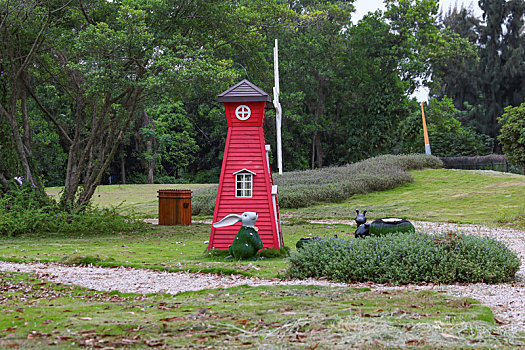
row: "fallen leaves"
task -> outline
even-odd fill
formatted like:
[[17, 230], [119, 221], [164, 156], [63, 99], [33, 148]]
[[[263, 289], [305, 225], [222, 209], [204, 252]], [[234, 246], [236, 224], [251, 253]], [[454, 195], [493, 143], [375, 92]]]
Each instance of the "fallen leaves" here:
[[457, 336], [452, 334], [444, 333], [439, 334], [444, 338], [449, 339], [461, 339]]
[[502, 325], [506, 325], [509, 323], [507, 322], [502, 320], [496, 317], [494, 317], [495, 322], [498, 324]]

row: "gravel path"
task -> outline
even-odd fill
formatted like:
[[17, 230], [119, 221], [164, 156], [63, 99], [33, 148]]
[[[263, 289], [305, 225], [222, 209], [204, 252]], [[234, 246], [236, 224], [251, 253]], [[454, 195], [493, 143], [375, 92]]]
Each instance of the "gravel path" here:
[[[226, 288], [241, 285], [257, 286], [262, 285], [308, 285], [312, 284], [330, 286], [363, 286], [336, 283], [320, 280], [289, 280], [250, 278], [239, 276], [221, 276], [210, 274], [199, 274], [183, 272], [171, 273], [143, 269], [66, 266], [55, 264], [27, 264], [0, 262], [0, 271], [22, 272], [34, 274], [37, 278], [52, 281], [57, 283], [74, 284], [93, 289], [106, 291], [117, 290], [122, 292], [149, 293], [161, 292], [175, 294], [185, 291], [213, 288]], [[504, 243], [511, 249], [516, 252], [522, 261], [522, 265], [517, 275], [518, 281], [514, 283], [493, 285], [483, 284], [424, 286], [412, 285], [396, 287], [372, 284], [367, 286], [377, 290], [390, 289], [405, 289], [418, 290], [427, 289], [442, 290], [452, 295], [459, 296], [468, 296], [478, 300], [492, 309], [498, 319], [503, 323], [502, 327], [506, 330], [513, 331], [520, 330], [525, 331], [525, 231], [502, 228], [491, 228], [474, 225], [461, 225], [424, 222], [413, 222], [420, 231], [445, 232], [454, 231], [496, 238]]]

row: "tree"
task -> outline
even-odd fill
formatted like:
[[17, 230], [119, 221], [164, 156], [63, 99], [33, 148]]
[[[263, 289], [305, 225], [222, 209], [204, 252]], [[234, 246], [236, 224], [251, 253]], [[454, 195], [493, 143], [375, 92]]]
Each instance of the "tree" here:
[[408, 83], [407, 90], [409, 94], [413, 92], [421, 82], [425, 83], [431, 76], [430, 65], [427, 59], [433, 45], [439, 38], [439, 31], [436, 25], [436, 18], [438, 11], [438, 1], [434, 0], [385, 0], [385, 4], [387, 9], [384, 16], [390, 26], [390, 30], [395, 36], [395, 44], [392, 48], [399, 60], [399, 65], [398, 70], [401, 79]]
[[[523, 31], [525, 4], [522, 0], [480, 0], [479, 5], [483, 12], [483, 22], [465, 9], [453, 9], [442, 19], [442, 25], [460, 36], [464, 40], [476, 45], [477, 59], [466, 44], [451, 46], [457, 54], [441, 60], [433, 60], [433, 72], [440, 84], [439, 88], [432, 91], [434, 96], [449, 96], [453, 98], [455, 106], [459, 109], [469, 111], [469, 123], [481, 132], [495, 139], [499, 128], [497, 119], [503, 112], [503, 107], [509, 105], [517, 105], [525, 99], [525, 36]], [[496, 152], [500, 150], [497, 142], [494, 148]], [[444, 49], [444, 53], [449, 53], [449, 49]]]
[[522, 103], [520, 106], [516, 107], [509, 106], [504, 109], [505, 113], [497, 119], [501, 125], [500, 134], [498, 135], [498, 139], [502, 147], [503, 152], [511, 163], [517, 164], [521, 164], [525, 175], [525, 103]]
[[[433, 155], [444, 157], [459, 156], [469, 156], [484, 155], [491, 152], [492, 144], [492, 139], [484, 135], [478, 133], [474, 130], [461, 124], [457, 117], [463, 112], [457, 110], [454, 106], [451, 99], [445, 97], [440, 100], [434, 98], [430, 99], [425, 111], [429, 137]], [[400, 152], [405, 153], [419, 153], [423, 151], [424, 147], [424, 141], [421, 114], [419, 106], [415, 101], [412, 101], [412, 108], [413, 112], [410, 117], [401, 122], [400, 127], [401, 132], [400, 143]]]
[[148, 183], [154, 184], [154, 174], [155, 168], [163, 169], [165, 174], [178, 176], [179, 170], [185, 168], [194, 158], [198, 148], [195, 138], [195, 132], [191, 123], [181, 103], [163, 104], [150, 109], [148, 113], [144, 112], [147, 121], [146, 125], [139, 130], [145, 139], [146, 149], [141, 153], [147, 163], [148, 173]]
[[[289, 20], [286, 7], [278, 1], [249, 1], [242, 5], [235, 1], [164, 1], [146, 2], [131, 0], [112, 2], [101, 0], [89, 2], [47, 2], [12, 0], [2, 2], [1, 18], [2, 54], [1, 68], [6, 71], [0, 82], [5, 92], [0, 103], [1, 122], [8, 124], [13, 135], [5, 143], [24, 172], [26, 181], [36, 184], [34, 174], [31, 117], [44, 117], [59, 137], [59, 144], [67, 155], [64, 192], [62, 198], [64, 208], [81, 207], [88, 203], [101, 180], [109, 168], [132, 123], [143, 111], [170, 96], [175, 101], [183, 99], [191, 89], [192, 83], [226, 85], [238, 74], [230, 60], [221, 57], [220, 52], [245, 35], [257, 37], [267, 23], [277, 24]], [[175, 148], [168, 148], [166, 159], [180, 158]], [[7, 171], [2, 168], [1, 185], [3, 189]], [[27, 113], [29, 101], [35, 106], [32, 114]], [[46, 91], [53, 91], [53, 99], [47, 98]], [[273, 14], [265, 19], [267, 13]]]
[[296, 13], [308, 15], [311, 22], [306, 25], [279, 33], [280, 41], [280, 59], [282, 90], [292, 92], [292, 94], [284, 93], [282, 97], [284, 106], [291, 99], [301, 98], [300, 110], [288, 110], [284, 123], [292, 124], [295, 132], [292, 149], [287, 149], [287, 136], [283, 135], [283, 148], [284, 157], [291, 153], [298, 153], [297, 143], [301, 144], [300, 148], [310, 150], [310, 166], [320, 168], [324, 165], [326, 138], [333, 130], [330, 119], [338, 118], [334, 108], [341, 95], [340, 80], [336, 77], [337, 71], [341, 67], [346, 45], [345, 32], [350, 26], [351, 13], [354, 9], [351, 1], [289, 1], [291, 7]]
[[[8, 135], [2, 135], [0, 153], [3, 159], [8, 159], [11, 164], [6, 163], [6, 166], [0, 166], [0, 184], [4, 190], [8, 190], [7, 181], [16, 176], [23, 176], [24, 181], [29, 183], [39, 194], [44, 195], [43, 186], [35, 172], [34, 155], [32, 145], [30, 118], [28, 111], [28, 102], [30, 97], [28, 85], [37, 57], [45, 43], [50, 26], [56, 24], [63, 12], [65, 6], [59, 2], [34, 0], [22, 1], [11, 1], [7, 0], [0, 2], [0, 89], [0, 125], [9, 129]], [[11, 165], [9, 170], [7, 165]]]

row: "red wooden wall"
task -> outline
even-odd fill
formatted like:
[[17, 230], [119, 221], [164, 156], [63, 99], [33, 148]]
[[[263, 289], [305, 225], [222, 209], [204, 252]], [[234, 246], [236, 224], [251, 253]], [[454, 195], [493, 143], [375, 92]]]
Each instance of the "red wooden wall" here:
[[[265, 147], [265, 135], [262, 127], [264, 119], [266, 102], [247, 102], [225, 103], [225, 109], [229, 126], [225, 149], [213, 222], [217, 222], [228, 214], [241, 214], [246, 211], [257, 212], [259, 216], [256, 225], [265, 248], [280, 248], [279, 238], [280, 230], [276, 225], [276, 217], [273, 207], [271, 191], [273, 181], [267, 161]], [[232, 226], [220, 228], [212, 228], [208, 249], [228, 249], [241, 226], [240, 222]], [[243, 169], [256, 173], [253, 177], [253, 196], [249, 198], [235, 198], [235, 177], [234, 173]], [[243, 122], [235, 117], [235, 109], [242, 104], [249, 106], [251, 110], [251, 117]]]

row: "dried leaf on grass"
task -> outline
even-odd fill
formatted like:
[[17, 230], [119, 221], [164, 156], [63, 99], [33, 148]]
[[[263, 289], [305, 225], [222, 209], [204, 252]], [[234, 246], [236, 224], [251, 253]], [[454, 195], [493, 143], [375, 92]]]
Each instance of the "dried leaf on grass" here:
[[448, 339], [459, 339], [459, 337], [452, 334], [445, 333], [441, 333], [441, 336]]

